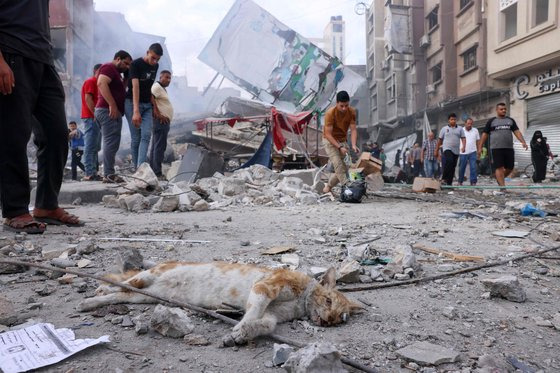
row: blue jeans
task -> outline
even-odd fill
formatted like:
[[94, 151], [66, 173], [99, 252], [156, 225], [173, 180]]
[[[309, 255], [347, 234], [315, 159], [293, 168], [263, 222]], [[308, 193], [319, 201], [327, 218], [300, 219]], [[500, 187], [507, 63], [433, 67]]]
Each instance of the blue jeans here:
[[132, 162], [135, 169], [142, 163], [146, 162], [151, 135], [153, 122], [152, 111], [152, 104], [140, 102], [139, 107], [142, 122], [141, 123], [140, 128], [136, 128], [132, 123], [133, 109], [133, 104], [131, 99], [125, 99], [125, 114], [129, 127], [131, 135], [131, 140]]
[[96, 108], [94, 114], [95, 120], [99, 125], [101, 129], [103, 141], [103, 153], [104, 177], [115, 174], [115, 157], [120, 145], [122, 124], [122, 117], [120, 116], [116, 119], [111, 119], [109, 115], [109, 109], [101, 108]]
[[425, 159], [424, 162], [426, 177], [431, 178], [433, 178], [437, 169], [438, 165], [438, 163], [437, 159], [429, 160], [430, 159]]
[[98, 153], [101, 148], [101, 130], [99, 124], [92, 118], [83, 118], [84, 122], [84, 140], [85, 144], [84, 151], [84, 163], [86, 176], [92, 176], [96, 174], [98, 169]]
[[463, 183], [465, 178], [465, 174], [467, 163], [469, 164], [470, 172], [470, 184], [476, 184], [477, 180], [477, 166], [476, 162], [477, 158], [477, 152], [472, 152], [472, 153], [460, 155], [459, 160], [459, 175], [458, 179], [459, 183]]

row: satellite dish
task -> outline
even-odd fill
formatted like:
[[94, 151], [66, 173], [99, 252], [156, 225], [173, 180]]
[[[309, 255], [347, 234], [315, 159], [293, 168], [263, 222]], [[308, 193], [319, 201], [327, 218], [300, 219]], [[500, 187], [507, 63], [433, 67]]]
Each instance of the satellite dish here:
[[358, 2], [355, 6], [355, 13], [359, 15], [363, 15], [367, 12], [368, 8], [366, 3], [362, 2]]

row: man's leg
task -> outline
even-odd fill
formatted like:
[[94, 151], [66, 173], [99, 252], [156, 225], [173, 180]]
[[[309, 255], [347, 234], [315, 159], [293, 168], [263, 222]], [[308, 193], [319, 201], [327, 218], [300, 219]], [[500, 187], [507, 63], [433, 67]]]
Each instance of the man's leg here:
[[84, 118], [84, 140], [85, 144], [84, 149], [84, 153], [85, 173], [87, 177], [95, 176], [96, 168], [97, 153], [98, 139], [98, 126], [92, 118]]
[[77, 174], [78, 160], [77, 151], [76, 149], [72, 149], [71, 152], [71, 172], [72, 180], [77, 180]]
[[151, 166], [155, 174], [158, 176], [162, 175], [162, 164], [167, 146], [167, 138], [169, 130], [169, 125], [163, 124], [156, 120], [154, 123], [154, 127], [152, 145], [152, 157], [150, 161]]
[[131, 138], [131, 143], [132, 163], [134, 171], [137, 167], [141, 132], [140, 128], [136, 128], [132, 123], [133, 109], [133, 105], [132, 100], [126, 98], [125, 103], [125, 116], [127, 120], [130, 132]]
[[115, 163], [115, 157], [120, 145], [120, 141], [122, 125], [122, 116], [115, 120], [110, 118], [108, 109], [97, 108], [95, 111], [96, 120], [100, 125], [102, 131], [103, 143], [103, 153], [104, 175], [106, 177], [115, 173], [114, 165]]
[[472, 185], [476, 185], [477, 181], [478, 170], [477, 167], [477, 152], [473, 152], [469, 154], [470, 180], [470, 184]]
[[452, 159], [451, 154], [453, 153], [449, 150], [447, 150], [443, 153], [442, 158], [442, 179], [446, 185], [451, 185], [452, 179], [452, 175], [450, 178], [450, 173], [453, 172], [452, 167]]
[[53, 210], [58, 208], [58, 196], [62, 182], [64, 169], [67, 160], [68, 150], [68, 134], [64, 103], [65, 97], [61, 81], [53, 66], [45, 65], [39, 93], [33, 114], [37, 120], [38, 130], [34, 131], [38, 149], [37, 153], [38, 161], [37, 189], [35, 207], [39, 209]]
[[465, 154], [461, 154], [459, 157], [459, 170], [458, 181], [461, 186], [464, 181], [464, 177], [467, 163], [467, 155]]
[[140, 141], [138, 151], [138, 166], [146, 161], [151, 137], [153, 121], [153, 114], [152, 107], [151, 103], [141, 103], [140, 105], [142, 121], [140, 129]]
[[32, 112], [39, 90], [41, 64], [22, 57], [9, 54], [3, 52], [3, 57], [12, 69], [15, 77], [16, 85], [10, 95], [0, 95], [0, 202], [2, 209], [2, 216], [6, 218], [12, 218], [29, 213], [28, 206], [29, 206], [30, 190], [27, 151], [27, 144], [31, 135], [32, 127]]
[[345, 163], [339, 150], [331, 144], [327, 140], [323, 140], [323, 144], [326, 152], [334, 168], [335, 174], [330, 177], [328, 184], [328, 188], [331, 189], [339, 183], [346, 184], [348, 180], [347, 175], [347, 168]]

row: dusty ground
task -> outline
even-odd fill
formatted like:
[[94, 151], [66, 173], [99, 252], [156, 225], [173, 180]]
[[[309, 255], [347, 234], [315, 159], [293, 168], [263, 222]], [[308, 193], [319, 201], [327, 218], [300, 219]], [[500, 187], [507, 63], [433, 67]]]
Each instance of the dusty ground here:
[[[491, 261], [513, 257], [541, 247], [528, 239], [510, 239], [493, 236], [492, 231], [506, 229], [528, 230], [545, 220], [530, 236], [548, 245], [554, 245], [549, 236], [560, 228], [559, 217], [521, 217], [512, 202], [548, 202], [550, 210], [560, 210], [558, 192], [554, 190], [533, 192], [518, 191], [496, 196], [469, 191], [442, 192], [434, 195], [415, 195], [398, 188], [386, 188], [384, 192], [356, 206], [331, 202], [319, 205], [278, 208], [264, 207], [231, 207], [222, 211], [171, 213], [129, 213], [96, 205], [78, 206], [72, 211], [87, 220], [87, 227], [71, 229], [51, 226], [43, 237], [28, 237], [27, 241], [39, 250], [47, 244], [65, 245], [106, 237], [176, 238], [212, 241], [208, 244], [185, 245], [150, 243], [97, 242], [102, 249], [86, 257], [93, 260], [95, 267], [82, 270], [91, 273], [103, 273], [113, 270], [119, 252], [126, 247], [138, 247], [145, 258], [153, 261], [178, 260], [203, 261], [218, 260], [278, 264], [279, 258], [260, 255], [263, 250], [275, 246], [294, 246], [301, 258], [301, 267], [336, 265], [340, 244], [353, 245], [380, 235], [370, 246], [389, 257], [397, 244], [423, 243], [429, 246], [464, 254], [481, 255]], [[418, 369], [425, 372], [446, 371], [474, 371], [479, 356], [489, 354], [501, 357], [512, 356], [538, 370], [549, 372], [560, 372], [560, 331], [550, 327], [537, 326], [534, 317], [549, 318], [560, 310], [560, 279], [543, 273], [541, 264], [533, 258], [507, 266], [502, 266], [424, 284], [350, 293], [350, 297], [370, 304], [364, 314], [353, 316], [346, 325], [330, 328], [313, 328], [302, 322], [283, 324], [277, 329], [278, 333], [303, 342], [330, 341], [346, 356], [384, 372], [410, 372], [394, 351], [414, 342], [426, 340], [461, 352], [462, 362]], [[217, 346], [231, 326], [194, 314], [195, 333], [206, 336], [212, 344], [201, 347], [188, 346], [183, 340], [163, 337], [153, 332], [138, 336], [133, 329], [112, 324], [113, 315], [97, 318], [88, 313], [78, 313], [75, 306], [98, 285], [93, 280], [85, 293], [78, 293], [74, 286], [62, 285], [32, 270], [25, 273], [0, 276], [1, 296], [11, 302], [21, 321], [31, 318], [52, 323], [57, 327], [73, 327], [78, 338], [110, 335], [112, 342], [107, 346], [94, 347], [42, 371], [55, 372], [271, 372], [284, 370], [269, 367], [272, 354], [272, 342], [262, 339], [243, 347], [222, 349]], [[515, 303], [500, 299], [482, 299], [484, 290], [478, 279], [503, 274], [517, 275], [529, 298], [525, 303]], [[476, 264], [450, 262], [431, 254], [417, 253], [424, 270], [416, 276], [428, 276]], [[453, 211], [472, 211], [489, 215], [489, 220], [441, 218], [440, 214]], [[152, 305], [130, 305], [130, 316], [151, 315]], [[34, 290], [46, 284], [54, 286], [57, 290], [49, 296], [39, 296]], [[449, 318], [442, 314], [449, 305], [456, 309], [457, 317]], [[559, 269], [560, 260], [540, 260], [546, 264]], [[43, 303], [41, 309], [29, 310], [29, 303]], [[14, 239], [13, 233], [1, 232], [0, 237]], [[39, 258], [39, 254], [29, 253], [19, 258]]]

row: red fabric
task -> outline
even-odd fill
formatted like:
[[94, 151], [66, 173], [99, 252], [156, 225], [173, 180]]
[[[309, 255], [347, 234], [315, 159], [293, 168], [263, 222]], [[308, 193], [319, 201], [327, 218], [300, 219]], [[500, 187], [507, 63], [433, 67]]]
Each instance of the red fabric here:
[[85, 81], [82, 87], [81, 94], [82, 107], [81, 114], [81, 118], [85, 119], [86, 118], [94, 118], [94, 114], [90, 111], [86, 103], [85, 98], [85, 94], [91, 94], [93, 97], [94, 108], [97, 101], [98, 92], [97, 87], [97, 81], [96, 77], [91, 77]]
[[283, 130], [297, 134], [301, 134], [313, 116], [311, 111], [307, 111], [296, 114], [288, 114], [278, 111], [274, 106], [271, 110], [272, 116], [272, 122], [273, 140], [275, 147], [279, 150], [283, 149], [286, 145], [286, 140], [281, 130]]

